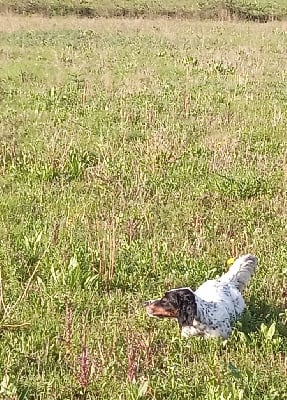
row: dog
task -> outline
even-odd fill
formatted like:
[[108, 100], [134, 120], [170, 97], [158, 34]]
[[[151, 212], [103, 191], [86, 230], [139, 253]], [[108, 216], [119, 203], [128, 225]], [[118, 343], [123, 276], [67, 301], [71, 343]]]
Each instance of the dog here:
[[167, 291], [161, 299], [151, 300], [144, 303], [148, 315], [153, 317], [162, 318], [172, 318], [177, 320], [183, 337], [196, 336], [201, 336], [207, 338], [213, 338], [220, 337], [226, 340], [231, 333], [233, 324], [243, 312], [245, 308], [245, 302], [243, 298], [242, 293], [255, 271], [257, 264], [257, 259], [253, 254], [248, 254], [240, 257], [234, 262], [227, 273], [223, 274], [220, 278], [206, 281], [195, 291], [188, 287], [174, 289]]

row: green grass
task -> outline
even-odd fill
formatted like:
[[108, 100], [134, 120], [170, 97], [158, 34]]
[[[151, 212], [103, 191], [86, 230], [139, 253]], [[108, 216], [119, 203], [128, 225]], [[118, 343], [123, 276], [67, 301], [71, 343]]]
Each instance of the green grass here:
[[271, 20], [286, 18], [287, 14], [287, 7], [286, 0], [279, 0], [275, 1], [265, 0], [189, 0], [167, 0], [163, 1], [151, 0], [139, 0], [135, 1], [125, 0], [119, 0], [115, 1], [107, 0], [86, 0], [82, 1], [74, 0], [32, 0], [28, 1], [24, 0], [0, 0], [0, 11], [10, 11], [21, 14], [34, 14], [36, 13], [50, 16], [55, 15], [73, 15], [93, 17], [135, 17], [142, 16], [151, 17], [160, 16], [187, 18], [202, 18], [231, 19], [231, 18], [264, 22]]
[[[187, 399], [284, 399], [286, 374], [286, 221], [287, 217], [286, 120], [287, 115], [286, 66], [286, 23], [269, 24], [197, 22], [169, 20], [95, 20], [30, 18], [2, 16], [0, 67], [0, 133], [1, 137], [0, 180], [0, 311], [1, 315], [0, 398], [7, 399]], [[226, 258], [250, 251], [258, 255], [260, 266], [246, 293], [247, 311], [227, 342], [197, 339], [181, 340], [176, 323], [149, 319], [141, 306], [142, 301], [159, 295], [166, 289], [181, 285], [194, 287], [224, 271]]]

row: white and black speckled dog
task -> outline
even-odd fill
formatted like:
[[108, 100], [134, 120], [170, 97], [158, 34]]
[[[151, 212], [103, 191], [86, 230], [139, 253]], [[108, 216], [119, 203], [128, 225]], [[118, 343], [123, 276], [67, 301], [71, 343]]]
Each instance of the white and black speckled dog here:
[[243, 290], [253, 274], [257, 265], [257, 258], [253, 255], [249, 254], [238, 257], [227, 273], [223, 274], [220, 278], [206, 281], [195, 291], [188, 287], [169, 290], [161, 299], [144, 302], [148, 315], [160, 318], [174, 318], [178, 321], [182, 336], [191, 336], [218, 337], [227, 338], [230, 334], [232, 330], [232, 324], [242, 313], [245, 307], [245, 303], [242, 294]]

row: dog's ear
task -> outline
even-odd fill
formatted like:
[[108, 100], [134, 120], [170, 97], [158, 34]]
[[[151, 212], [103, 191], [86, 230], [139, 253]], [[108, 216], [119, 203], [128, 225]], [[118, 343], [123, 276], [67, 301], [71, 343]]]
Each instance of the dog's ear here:
[[197, 309], [195, 297], [194, 293], [191, 290], [187, 289], [180, 289], [175, 293], [177, 294], [178, 308], [179, 309], [178, 316], [178, 322], [181, 329], [184, 326], [191, 326], [195, 317], [197, 313]]

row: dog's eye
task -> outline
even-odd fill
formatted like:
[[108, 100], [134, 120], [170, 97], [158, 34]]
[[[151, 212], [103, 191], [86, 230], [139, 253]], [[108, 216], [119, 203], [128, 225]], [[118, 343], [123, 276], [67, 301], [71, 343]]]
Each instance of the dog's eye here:
[[166, 304], [167, 303], [167, 299], [165, 298], [163, 298], [162, 301], [163, 304]]

